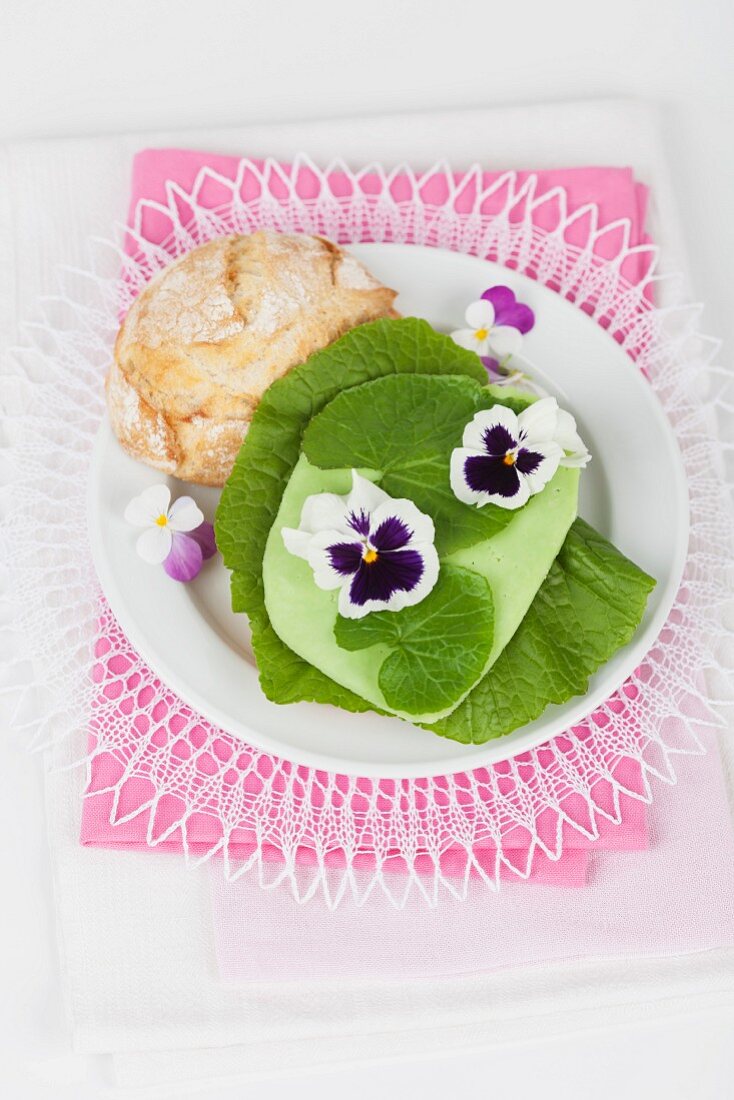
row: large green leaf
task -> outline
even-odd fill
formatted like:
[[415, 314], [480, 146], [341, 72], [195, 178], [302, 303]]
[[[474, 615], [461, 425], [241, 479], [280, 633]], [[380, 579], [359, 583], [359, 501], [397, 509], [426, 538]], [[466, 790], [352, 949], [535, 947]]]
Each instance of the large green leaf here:
[[334, 630], [336, 642], [342, 649], [355, 651], [381, 644], [390, 650], [379, 665], [378, 684], [390, 709], [409, 714], [439, 713], [464, 695], [481, 676], [492, 647], [493, 604], [491, 590], [483, 577], [468, 570], [447, 566], [442, 568], [437, 585], [421, 603], [397, 613], [386, 612], [374, 613], [360, 620], [338, 617]]
[[571, 528], [561, 550], [522, 623], [489, 672], [450, 715], [429, 727], [439, 735], [466, 743], [482, 743], [505, 734], [536, 719], [550, 703], [560, 704], [587, 691], [589, 679], [619, 648], [629, 642], [637, 628], [655, 582], [584, 521], [577, 519]]

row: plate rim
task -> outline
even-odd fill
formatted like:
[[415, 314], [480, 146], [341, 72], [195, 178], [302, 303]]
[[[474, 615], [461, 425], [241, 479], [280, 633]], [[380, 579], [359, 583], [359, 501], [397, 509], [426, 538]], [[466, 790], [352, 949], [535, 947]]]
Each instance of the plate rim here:
[[[463, 756], [420, 764], [341, 761], [324, 753], [288, 747], [239, 720], [237, 729], [232, 727], [233, 716], [180, 680], [161, 651], [151, 651], [146, 637], [131, 614], [106, 557], [94, 499], [96, 484], [94, 475], [100, 464], [100, 457], [111, 440], [117, 446], [106, 410], [96, 433], [90, 457], [86, 495], [87, 528], [93, 564], [104, 596], [134, 649], [150, 667], [153, 674], [205, 719], [240, 741], [291, 763], [343, 775], [381, 779], [414, 779], [456, 774], [506, 761], [541, 745], [584, 721], [602, 702], [619, 689], [654, 646], [674, 604], [687, 561], [690, 526], [690, 504], [686, 472], [676, 434], [655, 391], [631, 357], [593, 317], [550, 288], [519, 271], [480, 257], [443, 248], [390, 242], [356, 242], [349, 247], [365, 250], [396, 251], [418, 250], [466, 259], [506, 271], [511, 278], [532, 284], [534, 291], [553, 296], [554, 301], [576, 319], [601, 332], [616, 350], [621, 363], [647, 398], [667, 442], [676, 503], [675, 553], [660, 603], [641, 637], [633, 637], [624, 649], [624, 657], [613, 687], [602, 685], [567, 703], [562, 721], [548, 723], [549, 728], [524, 731], [524, 727], [474, 748], [478, 757], [475, 761]], [[472, 747], [456, 742], [464, 751]]]

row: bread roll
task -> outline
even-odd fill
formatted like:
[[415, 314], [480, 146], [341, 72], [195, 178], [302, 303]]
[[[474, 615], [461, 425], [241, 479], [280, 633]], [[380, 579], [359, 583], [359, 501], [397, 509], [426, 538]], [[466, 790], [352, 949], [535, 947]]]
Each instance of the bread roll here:
[[197, 248], [162, 271], [135, 300], [119, 331], [106, 388], [110, 422], [121, 444], [130, 455], [170, 475], [206, 485], [221, 486], [228, 476], [256, 406], [269, 384], [356, 325], [392, 314], [395, 292], [381, 285], [358, 261], [329, 241], [313, 236], [259, 232], [217, 239]]

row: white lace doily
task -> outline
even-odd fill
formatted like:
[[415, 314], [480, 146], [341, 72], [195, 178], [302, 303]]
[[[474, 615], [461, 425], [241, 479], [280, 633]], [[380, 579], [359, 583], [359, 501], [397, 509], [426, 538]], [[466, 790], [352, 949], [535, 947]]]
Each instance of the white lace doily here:
[[[15, 474], [4, 536], [13, 629], [22, 637], [22, 651], [12, 664], [18, 723], [35, 745], [74, 744], [93, 718], [96, 746], [76, 753], [89, 767], [91, 798], [100, 792], [94, 761], [112, 762], [113, 821], [149, 813], [148, 844], [179, 836], [187, 855], [198, 860], [220, 852], [229, 876], [255, 871], [264, 887], [288, 882], [302, 901], [322, 889], [331, 905], [350, 895], [361, 901], [377, 885], [399, 904], [416, 888], [433, 904], [443, 888], [463, 897], [470, 873], [495, 887], [503, 867], [527, 876], [537, 849], [558, 860], [564, 824], [594, 839], [601, 816], [620, 822], [620, 792], [650, 802], [652, 776], [673, 783], [675, 754], [702, 751], [695, 727], [720, 724], [732, 654], [725, 613], [731, 597], [731, 534], [724, 452], [717, 439], [717, 413], [733, 412], [731, 378], [711, 363], [717, 344], [697, 334], [699, 307], [671, 304], [676, 280], [660, 276], [656, 249], [631, 245], [629, 223], [601, 226], [593, 204], [570, 215], [562, 188], [538, 196], [536, 178], [507, 173], [487, 190], [477, 167], [452, 186], [441, 203], [426, 204], [421, 195], [427, 177], [451, 169], [441, 164], [425, 175], [368, 169], [377, 184], [365, 195], [362, 174], [334, 164], [324, 173], [303, 158], [289, 172], [273, 163], [242, 162], [234, 180], [203, 169], [190, 192], [170, 183], [164, 204], [140, 204], [131, 230], [119, 229], [115, 240], [93, 242], [89, 271], [61, 271], [59, 296], [42, 303], [42, 316], [13, 358], [9, 399], [10, 455]], [[121, 312], [152, 275], [177, 255], [214, 236], [266, 227], [319, 233], [343, 243], [364, 239], [406, 241], [472, 253], [511, 266], [553, 287], [603, 323], [649, 377], [676, 431], [690, 482], [692, 544], [683, 584], [661, 637], [631, 680], [584, 725], [506, 764], [440, 779], [376, 783], [310, 771], [247, 748], [199, 718], [156, 681], [107, 612], [94, 574], [86, 534], [86, 485], [91, 447], [104, 407], [102, 384]], [[170, 221], [171, 235], [161, 246], [145, 240], [142, 219], [151, 212]], [[217, 839], [191, 850], [189, 828], [200, 814], [212, 821]], [[551, 201], [557, 210], [557, 226], [541, 231], [536, 212]], [[623, 757], [637, 762], [639, 781], [628, 785], [618, 778]], [[304, 167], [316, 185], [312, 198], [302, 198], [294, 181]], [[349, 194], [335, 195], [327, 179], [336, 166], [349, 184]], [[212, 180], [227, 196], [214, 209], [201, 198]], [[635, 285], [625, 276], [643, 253], [646, 273]], [[463, 855], [463, 874], [446, 871], [446, 852]], [[245, 175], [258, 181], [259, 193], [243, 199], [240, 186]], [[161, 715], [175, 718], [175, 735], [161, 736]], [[619, 241], [613, 255], [600, 258], [600, 242]], [[583, 221], [584, 246], [568, 243]], [[162, 799], [167, 805], [166, 828], [157, 828]], [[477, 190], [470, 209], [461, 208], [471, 185]], [[95, 660], [101, 616], [104, 654]], [[404, 184], [399, 200], [391, 188], [398, 173]], [[129, 802], [135, 783], [146, 795]], [[482, 212], [489, 197], [495, 205], [491, 215]], [[401, 873], [387, 873], [399, 857]], [[527, 853], [517, 865], [518, 842]], [[482, 846], [493, 858], [476, 858]]]

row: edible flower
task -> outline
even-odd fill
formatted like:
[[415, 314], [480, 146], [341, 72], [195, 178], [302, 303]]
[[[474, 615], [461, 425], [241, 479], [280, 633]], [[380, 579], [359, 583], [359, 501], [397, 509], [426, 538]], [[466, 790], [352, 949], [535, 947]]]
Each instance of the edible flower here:
[[591, 455], [578, 432], [575, 418], [568, 411], [558, 408], [557, 414], [556, 430], [554, 440], [564, 449], [564, 456], [561, 460], [560, 465], [570, 467], [584, 468], [591, 459]]
[[584, 467], [591, 458], [577, 431], [574, 418], [564, 410], [559, 409], [555, 398], [547, 397], [533, 403], [518, 415], [504, 405], [495, 405], [476, 414], [464, 430], [461, 447], [452, 452], [450, 464], [450, 481], [453, 492], [462, 502], [479, 507], [491, 503], [507, 509], [517, 509], [545, 487], [560, 465]]
[[213, 526], [205, 521], [202, 513], [191, 497], [183, 496], [171, 503], [171, 494], [167, 485], [159, 484], [150, 487], [129, 502], [124, 513], [127, 522], [146, 529], [138, 536], [136, 547], [139, 557], [151, 564], [162, 564], [167, 574], [175, 580], [186, 582], [197, 576], [204, 562], [216, 553]]
[[498, 370], [514, 354], [518, 352], [522, 343], [522, 336], [533, 328], [535, 319], [532, 309], [523, 303], [519, 302], [510, 287], [497, 285], [485, 290], [480, 299], [470, 304], [465, 313], [465, 321], [469, 327], [451, 332], [451, 338], [460, 346], [477, 353], [488, 370]]
[[282, 536], [287, 551], [309, 562], [317, 587], [326, 590], [339, 589], [338, 611], [345, 618], [359, 619], [374, 611], [397, 611], [420, 602], [433, 588], [438, 578], [439, 563], [434, 544], [435, 532], [433, 521], [408, 499], [395, 499], [353, 470], [351, 491], [347, 496], [325, 493], [309, 496], [304, 503], [298, 529], [282, 528]]

